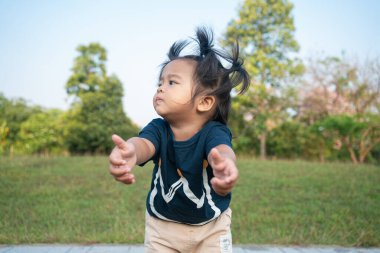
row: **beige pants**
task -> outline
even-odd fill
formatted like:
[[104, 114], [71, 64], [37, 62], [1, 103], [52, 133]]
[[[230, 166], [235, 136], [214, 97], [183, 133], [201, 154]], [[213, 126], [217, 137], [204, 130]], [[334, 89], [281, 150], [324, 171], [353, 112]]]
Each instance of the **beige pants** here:
[[145, 238], [145, 252], [148, 253], [199, 253], [228, 253], [232, 252], [232, 240], [230, 227], [231, 223], [231, 209], [228, 209], [215, 220], [202, 226], [195, 226], [164, 221], [151, 216], [147, 213], [146, 215]]

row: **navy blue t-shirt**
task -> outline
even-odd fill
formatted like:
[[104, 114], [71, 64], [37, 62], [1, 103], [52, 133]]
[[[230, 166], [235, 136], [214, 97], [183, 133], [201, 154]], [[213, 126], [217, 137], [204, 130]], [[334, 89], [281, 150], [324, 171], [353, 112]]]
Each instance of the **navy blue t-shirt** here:
[[221, 196], [215, 193], [211, 186], [210, 180], [213, 176], [212, 168], [207, 162], [207, 157], [211, 149], [221, 144], [225, 144], [231, 147], [231, 133], [227, 126], [215, 121], [208, 122], [201, 130], [188, 140], [184, 141], [176, 141], [168, 122], [162, 119], [154, 119], [140, 132], [139, 137], [147, 139], [152, 142], [156, 150], [155, 154], [152, 158], [155, 165], [152, 176], [151, 188], [147, 197], [146, 203], [149, 214], [157, 218], [164, 220], [195, 225], [203, 225], [215, 219], [224, 211], [228, 208], [231, 198], [231, 193], [225, 196]]

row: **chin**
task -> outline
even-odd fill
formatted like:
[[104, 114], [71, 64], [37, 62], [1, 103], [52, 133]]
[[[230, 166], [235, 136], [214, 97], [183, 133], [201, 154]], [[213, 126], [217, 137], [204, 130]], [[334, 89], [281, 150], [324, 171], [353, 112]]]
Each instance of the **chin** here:
[[157, 114], [158, 115], [163, 118], [165, 118], [165, 114], [164, 114], [155, 108], [155, 110]]

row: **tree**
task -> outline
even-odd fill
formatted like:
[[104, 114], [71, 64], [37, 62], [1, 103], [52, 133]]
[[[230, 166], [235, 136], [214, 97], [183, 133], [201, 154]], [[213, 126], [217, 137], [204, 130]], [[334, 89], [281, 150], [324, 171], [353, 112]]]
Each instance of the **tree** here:
[[72, 73], [66, 85], [66, 89], [69, 96], [73, 98], [72, 103], [67, 119], [67, 127], [65, 135], [69, 151], [73, 153], [107, 153], [112, 149], [113, 145], [110, 137], [113, 133], [117, 133], [126, 138], [136, 134], [138, 129], [125, 114], [122, 105], [123, 90], [121, 81], [114, 75], [108, 76], [106, 72], [106, 64], [107, 56], [106, 51], [99, 43], [91, 43], [87, 46], [82, 45], [77, 48], [79, 55], [75, 58]]
[[4, 132], [7, 128], [6, 141], [2, 144], [3, 153], [12, 152], [12, 148], [18, 139], [19, 131], [20, 133], [21, 124], [34, 114], [42, 112], [42, 108], [38, 106], [29, 105], [26, 100], [18, 98], [16, 99], [8, 99], [0, 92], [0, 123], [1, 125], [5, 124]]
[[379, 59], [367, 59], [364, 63], [360, 64], [352, 59], [335, 57], [325, 57], [323, 58], [309, 59], [300, 93], [301, 101], [298, 117], [310, 124], [328, 116], [343, 114], [354, 115], [363, 115], [368, 112], [375, 113], [379, 113], [380, 95], [380, 63]]
[[[232, 129], [235, 134], [237, 133], [238, 139], [244, 139], [247, 144], [247, 137], [253, 139], [257, 136], [259, 143], [260, 158], [265, 158], [267, 154], [267, 138], [269, 133], [286, 121], [290, 116], [287, 109], [292, 107], [291, 101], [295, 99], [295, 94], [293, 89], [282, 89], [282, 93], [277, 94], [278, 89], [273, 87], [268, 87], [262, 84], [253, 84], [251, 87], [248, 95], [235, 98], [232, 105], [233, 117]], [[238, 143], [240, 141], [234, 141]]]
[[[268, 133], [274, 128], [267, 126], [280, 120], [280, 116], [284, 114], [280, 111], [285, 110], [282, 104], [278, 104], [282, 101], [279, 96], [283, 92], [281, 88], [287, 82], [303, 71], [303, 66], [300, 61], [291, 56], [291, 53], [298, 51], [299, 47], [294, 37], [295, 29], [292, 14], [293, 5], [289, 1], [283, 0], [245, 0], [240, 9], [238, 18], [231, 21], [228, 26], [222, 43], [229, 48], [237, 39], [242, 50], [242, 56], [245, 61], [245, 65], [252, 78], [253, 84], [245, 96], [236, 97], [233, 102], [241, 115], [241, 120], [246, 115], [250, 115], [254, 111], [254, 115], [247, 117], [253, 117], [257, 128], [257, 137], [260, 141], [260, 154], [261, 158], [266, 158], [266, 142]], [[265, 92], [271, 89], [270, 93]]]
[[[347, 149], [347, 153], [353, 163], [362, 163], [379, 143], [380, 117], [380, 62], [378, 58], [367, 59], [361, 63], [355, 60], [343, 57], [326, 57], [308, 60], [307, 69], [300, 92], [301, 101], [298, 113], [297, 118], [309, 125], [313, 133], [320, 138], [314, 143], [319, 143], [319, 152], [321, 160], [324, 160], [324, 155], [329, 148], [332, 151], [331, 145], [340, 146]], [[340, 148], [335, 148], [335, 152], [339, 152]]]
[[305, 134], [306, 129], [304, 125], [296, 120], [290, 120], [284, 122], [273, 130], [270, 134], [268, 140], [268, 154], [272, 156], [280, 158], [293, 159], [303, 156], [303, 149], [306, 142], [305, 138], [306, 132]]
[[7, 124], [4, 120], [2, 124], [0, 127], [0, 154], [1, 156], [4, 152], [7, 142], [7, 136], [9, 132], [9, 127], [8, 129]]
[[48, 155], [52, 153], [58, 154], [62, 154], [66, 150], [64, 146], [62, 122], [64, 113], [61, 111], [56, 109], [52, 109], [45, 112], [38, 113], [34, 114], [21, 124], [19, 136], [18, 141], [16, 145], [18, 150], [24, 153], [31, 154], [39, 154]]
[[322, 135], [325, 138], [336, 140], [335, 143], [339, 143], [337, 149], [340, 149], [342, 146], [346, 148], [353, 163], [363, 163], [370, 152], [376, 145], [380, 143], [380, 115], [367, 114], [358, 116], [360, 115], [353, 116], [343, 115], [329, 116], [324, 119], [318, 124]]

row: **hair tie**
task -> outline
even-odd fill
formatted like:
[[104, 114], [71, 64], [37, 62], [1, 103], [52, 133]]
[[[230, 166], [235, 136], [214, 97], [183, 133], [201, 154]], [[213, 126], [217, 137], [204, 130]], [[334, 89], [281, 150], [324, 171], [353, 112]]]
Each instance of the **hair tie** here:
[[213, 48], [212, 50], [212, 45], [207, 44], [205, 47], [202, 47], [201, 54], [201, 55], [203, 58], [211, 52], [212, 52]]
[[238, 69], [242, 68], [243, 62], [239, 59], [237, 60], [232, 62], [232, 69]]

